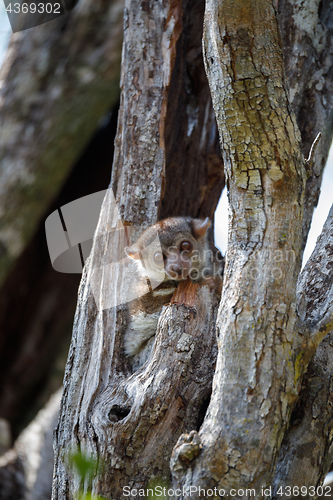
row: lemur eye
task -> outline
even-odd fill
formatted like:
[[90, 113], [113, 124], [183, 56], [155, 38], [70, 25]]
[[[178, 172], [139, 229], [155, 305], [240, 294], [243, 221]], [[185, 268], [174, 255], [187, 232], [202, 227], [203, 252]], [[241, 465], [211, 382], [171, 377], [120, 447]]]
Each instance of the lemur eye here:
[[154, 261], [159, 264], [163, 263], [164, 260], [163, 255], [161, 252], [156, 252], [154, 255]]
[[190, 251], [192, 249], [192, 245], [189, 241], [185, 241], [181, 243], [180, 248], [181, 251]]

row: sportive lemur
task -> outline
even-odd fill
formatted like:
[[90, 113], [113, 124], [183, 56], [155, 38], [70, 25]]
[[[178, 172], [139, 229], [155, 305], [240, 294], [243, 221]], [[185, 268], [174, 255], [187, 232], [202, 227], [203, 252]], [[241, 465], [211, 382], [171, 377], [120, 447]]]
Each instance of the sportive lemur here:
[[[193, 282], [205, 285], [215, 289], [220, 288], [222, 281], [223, 259], [215, 247], [210, 246], [207, 229], [211, 226], [209, 218], [204, 220], [187, 217], [172, 217], [161, 221], [146, 229], [134, 244], [126, 248], [127, 255], [136, 261], [137, 273], [145, 279], [137, 287], [146, 286], [148, 278], [149, 292], [143, 296], [138, 288], [138, 299], [133, 300], [128, 306], [128, 322], [124, 337], [124, 348], [126, 355], [130, 357], [133, 370], [140, 368], [148, 358], [154, 343], [158, 320], [163, 306], [168, 304], [179, 282], [189, 277]], [[154, 287], [154, 283], [159, 285]]]

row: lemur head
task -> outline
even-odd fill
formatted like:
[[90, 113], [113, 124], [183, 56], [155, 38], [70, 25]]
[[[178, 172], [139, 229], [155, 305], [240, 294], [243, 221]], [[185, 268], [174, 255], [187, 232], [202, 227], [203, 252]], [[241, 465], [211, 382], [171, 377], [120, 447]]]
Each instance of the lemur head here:
[[157, 279], [157, 274], [161, 277], [161, 273], [165, 272], [164, 279], [171, 279], [179, 281], [185, 279], [190, 276], [193, 281], [199, 280], [201, 271], [206, 266], [207, 230], [211, 224], [208, 218], [204, 220], [187, 217], [172, 217], [161, 221], [146, 229], [134, 244], [126, 249], [127, 256], [142, 262], [143, 267], [143, 271], [148, 270], [147, 275]]

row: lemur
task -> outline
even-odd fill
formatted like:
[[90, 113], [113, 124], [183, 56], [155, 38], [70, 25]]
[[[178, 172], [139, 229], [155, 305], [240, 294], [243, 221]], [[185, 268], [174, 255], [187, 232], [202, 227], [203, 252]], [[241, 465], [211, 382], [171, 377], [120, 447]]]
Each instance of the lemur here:
[[[139, 369], [148, 358], [154, 343], [158, 320], [163, 306], [168, 304], [179, 282], [189, 277], [193, 283], [206, 284], [212, 289], [220, 289], [222, 284], [223, 258], [215, 248], [209, 243], [207, 231], [211, 224], [208, 218], [204, 220], [187, 217], [171, 217], [163, 220], [147, 228], [133, 245], [126, 248], [127, 255], [136, 261], [137, 271], [142, 277], [146, 277], [145, 286], [148, 278], [149, 292], [145, 296], [138, 290], [140, 298], [134, 300], [129, 304], [128, 313], [128, 323], [124, 338], [124, 346], [125, 354], [131, 358], [133, 371]], [[159, 284], [154, 289], [151, 283]]]

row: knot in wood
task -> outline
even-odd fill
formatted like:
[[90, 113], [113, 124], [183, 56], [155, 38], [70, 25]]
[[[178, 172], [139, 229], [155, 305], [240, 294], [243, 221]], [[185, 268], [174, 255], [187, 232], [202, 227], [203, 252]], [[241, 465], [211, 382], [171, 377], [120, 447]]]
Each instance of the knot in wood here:
[[202, 447], [200, 436], [197, 432], [193, 430], [188, 434], [182, 434], [173, 450], [170, 464], [172, 472], [176, 472], [188, 467], [195, 458], [200, 454]]

